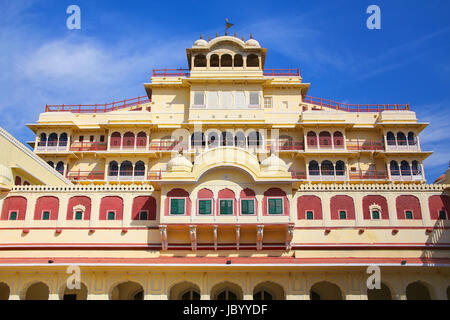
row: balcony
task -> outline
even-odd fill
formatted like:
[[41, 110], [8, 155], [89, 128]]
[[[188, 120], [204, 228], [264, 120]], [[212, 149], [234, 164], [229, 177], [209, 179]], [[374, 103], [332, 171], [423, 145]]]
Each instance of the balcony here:
[[83, 171], [77, 170], [79, 171], [71, 171], [67, 173], [66, 177], [70, 180], [78, 181], [87, 180], [104, 180], [106, 174], [102, 171]]
[[351, 104], [336, 102], [331, 100], [319, 98], [308, 96], [303, 97], [303, 103], [307, 103], [322, 107], [318, 110], [320, 110], [324, 107], [336, 110], [350, 112], [381, 112], [387, 110], [409, 110], [409, 104]]
[[67, 151], [67, 141], [63, 142], [59, 141], [61, 142], [54, 141], [56, 142], [49, 141], [47, 142], [38, 142], [36, 149], [36, 151], [40, 152], [47, 151]]
[[109, 171], [106, 180], [111, 181], [129, 181], [133, 182], [138, 181], [144, 181], [161, 180], [162, 176], [162, 172], [161, 170], [157, 171], [149, 171], [146, 177], [145, 172], [146, 171], [135, 170], [133, 173], [133, 170], [123, 170], [121, 171]]
[[312, 181], [345, 181], [347, 180], [347, 176], [345, 170], [309, 170], [309, 180]]
[[316, 151], [317, 150], [324, 150], [328, 151], [337, 150], [345, 150], [345, 146], [343, 144], [341, 145], [336, 145], [328, 144], [330, 145], [318, 144], [308, 144], [306, 148], [306, 150]]
[[305, 171], [291, 171], [291, 173], [292, 179], [297, 180], [307, 180], [307, 176]]
[[357, 141], [352, 140], [348, 140], [347, 143], [347, 148], [348, 150], [367, 151], [384, 151], [384, 143], [380, 141], [367, 141], [369, 140], [364, 141], [356, 140]]
[[[109, 103], [102, 104], [82, 105], [83, 104], [75, 105], [64, 105], [66, 104], [58, 105], [46, 105], [45, 112], [60, 112], [83, 113], [103, 113], [120, 110], [126, 108], [132, 107], [151, 102], [151, 100], [146, 96], [141, 96], [136, 98], [126, 99]], [[150, 106], [145, 110], [150, 111]], [[133, 110], [143, 110], [138, 108]]]
[[384, 180], [388, 179], [388, 173], [385, 171], [381, 171], [369, 170], [365, 171], [361, 170], [354, 170], [350, 171], [349, 176], [350, 180]]
[[267, 140], [266, 146], [268, 150], [281, 151], [303, 151], [304, 149], [304, 142], [302, 141], [282, 140]]
[[[280, 77], [300, 77], [300, 68], [273, 68], [271, 69], [263, 69], [263, 76]], [[153, 77], [190, 77], [190, 69], [185, 69], [180, 68], [178, 69], [153, 69]]]
[[174, 140], [160, 140], [158, 141], [152, 141], [149, 146], [149, 150], [152, 151], [177, 151], [183, 149], [185, 150], [189, 148], [187, 144], [180, 143], [180, 141]]
[[103, 151], [107, 150], [107, 143], [103, 142], [75, 142], [70, 145], [70, 151]]
[[419, 152], [420, 150], [419, 145], [416, 139], [414, 141], [406, 140], [387, 140], [386, 152], [387, 151], [415, 151]]
[[422, 173], [418, 171], [414, 170], [413, 171], [407, 170], [391, 170], [391, 180], [396, 181], [420, 181], [425, 180], [425, 179]]

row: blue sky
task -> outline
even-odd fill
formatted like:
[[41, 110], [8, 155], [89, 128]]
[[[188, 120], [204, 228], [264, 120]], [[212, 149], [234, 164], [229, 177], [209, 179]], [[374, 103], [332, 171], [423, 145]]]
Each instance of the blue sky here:
[[[0, 0], [0, 125], [23, 142], [34, 139], [33, 134], [24, 124], [36, 121], [46, 104], [102, 103], [144, 95], [143, 83], [149, 81], [153, 68], [174, 68], [187, 66], [185, 52], [200, 35], [214, 37], [216, 33], [223, 34], [225, 17], [236, 25], [229, 31], [248, 38], [250, 34], [268, 49], [265, 67], [286, 68], [300, 68], [304, 81], [311, 83], [309, 95], [351, 103], [409, 103], [421, 121], [432, 123], [420, 136], [423, 149], [436, 152], [424, 162], [428, 183], [444, 172], [450, 159], [450, 106], [450, 0], [410, 1], [366, 1], [362, 0], [320, 1], [171, 1], [130, 0], [126, 1], [36, 0]], [[81, 8], [81, 30], [67, 30], [66, 25], [66, 8], [74, 3]], [[366, 7], [376, 3], [381, 9], [381, 30], [366, 29]]]

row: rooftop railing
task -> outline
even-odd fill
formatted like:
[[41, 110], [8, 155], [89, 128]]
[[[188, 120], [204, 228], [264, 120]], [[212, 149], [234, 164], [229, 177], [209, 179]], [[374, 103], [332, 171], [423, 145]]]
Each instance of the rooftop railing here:
[[303, 102], [319, 106], [333, 109], [338, 110], [350, 112], [380, 112], [386, 110], [410, 110], [409, 104], [351, 104], [336, 102], [331, 100], [319, 98], [308, 96], [303, 97]]
[[[84, 113], [102, 113], [120, 110], [126, 108], [150, 102], [152, 101], [147, 96], [140, 96], [140, 97], [107, 103], [103, 104], [83, 105], [84, 104], [74, 105], [46, 105], [45, 112], [61, 112]], [[150, 111], [149, 107], [146, 111]]]
[[[263, 76], [271, 76], [276, 77], [283, 76], [296, 77], [300, 76], [300, 68], [270, 68], [268, 69], [263, 69]], [[188, 69], [178, 68], [180, 69], [153, 69], [153, 77], [190, 77], [190, 70]]]

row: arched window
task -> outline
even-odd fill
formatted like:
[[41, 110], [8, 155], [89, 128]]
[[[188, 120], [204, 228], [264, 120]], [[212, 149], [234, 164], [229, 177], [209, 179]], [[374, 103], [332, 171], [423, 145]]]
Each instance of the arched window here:
[[231, 55], [227, 54], [225, 54], [221, 56], [221, 67], [232, 67], [232, 59]]
[[398, 132], [397, 135], [397, 145], [407, 145], [407, 140], [405, 134], [402, 132]]
[[206, 67], [206, 57], [204, 55], [200, 54], [199, 54], [194, 57], [194, 67]]
[[113, 161], [109, 163], [108, 177], [109, 176], [118, 176], [118, 170], [119, 172], [118, 163], [115, 161]]
[[396, 161], [392, 160], [390, 163], [390, 171], [392, 176], [399, 176], [400, 174], [398, 163]]
[[57, 171], [62, 175], [64, 175], [64, 163], [61, 161], [57, 163], [56, 167], [56, 171]]
[[408, 162], [404, 160], [401, 162], [400, 168], [402, 177], [403, 176], [410, 176], [411, 174], [410, 166]]
[[416, 144], [415, 141], [415, 136], [413, 132], [409, 132], [408, 135], [408, 145], [412, 146]]
[[143, 161], [140, 161], [136, 162], [134, 170], [134, 176], [144, 176], [145, 174], [145, 165]]
[[56, 133], [51, 133], [53, 134], [49, 134], [51, 135], [49, 136], [47, 145], [50, 146], [57, 146], [58, 142], [58, 137]]
[[186, 281], [177, 284], [172, 287], [169, 292], [169, 300], [200, 300], [200, 290], [198, 286], [192, 283]]
[[321, 175], [324, 176], [334, 176], [334, 167], [332, 162], [328, 160], [326, 160], [321, 163]]
[[395, 136], [393, 132], [388, 132], [386, 137], [387, 143], [387, 145], [396, 145], [396, 140]]
[[284, 300], [285, 298], [285, 294], [283, 288], [278, 284], [270, 281], [266, 281], [266, 282], [258, 284], [254, 289], [253, 292], [253, 299], [256, 300]]
[[307, 145], [310, 147], [316, 147], [317, 145], [317, 136], [315, 132], [311, 131], [307, 133]]
[[243, 59], [241, 55], [240, 54], [236, 54], [234, 57], [234, 66], [237, 67], [243, 67]]
[[340, 160], [336, 162], [336, 176], [344, 176], [345, 174], [345, 163], [342, 161]]
[[131, 162], [129, 161], [125, 161], [121, 163], [120, 168], [120, 176], [132, 176], [133, 174], [133, 166]]
[[258, 56], [254, 54], [251, 54], [247, 56], [247, 67], [259, 67], [259, 60]]
[[217, 294], [217, 300], [237, 300], [237, 295], [233, 291], [228, 288], [225, 288]]
[[420, 165], [418, 161], [416, 160], [415, 159], [412, 163], [412, 174], [415, 175], [421, 175]]
[[338, 132], [334, 132], [333, 137], [333, 144], [335, 148], [343, 148], [344, 146], [344, 141], [343, 134], [341, 132], [337, 131]]
[[199, 292], [193, 289], [189, 289], [181, 295], [181, 300], [200, 300], [200, 296]]
[[40, 137], [40, 141], [38, 142], [38, 146], [46, 146], [47, 142], [47, 137], [46, 133], [41, 133]]
[[201, 132], [196, 132], [192, 134], [191, 139], [191, 146], [205, 146], [205, 137], [203, 133]]
[[326, 131], [323, 131], [319, 133], [319, 143], [320, 147], [331, 147], [331, 137], [330, 133]]
[[59, 146], [63, 147], [67, 146], [68, 137], [66, 133], [62, 133], [60, 136], [59, 141]]
[[216, 54], [214, 54], [210, 56], [210, 67], [219, 67], [219, 56]]
[[239, 132], [236, 133], [234, 139], [234, 143], [236, 147], [244, 148], [245, 147], [245, 143], [246, 139], [244, 133], [239, 131]]
[[52, 161], [48, 161], [47, 164], [50, 165], [53, 169], [54, 167], [54, 163]]
[[313, 300], [342, 300], [342, 293], [340, 289], [336, 284], [325, 281], [323, 281], [313, 285], [310, 290], [310, 299]]
[[121, 146], [121, 134], [118, 132], [113, 132], [110, 139], [110, 144], [111, 148], [120, 148]]
[[427, 286], [423, 283], [419, 281], [415, 281], [417, 282], [410, 283], [406, 288], [406, 294], [407, 300], [431, 300], [431, 297], [430, 292]]
[[260, 133], [256, 131], [253, 131], [249, 133], [248, 138], [248, 146], [260, 146], [262, 141]]
[[20, 176], [16, 176], [15, 181], [15, 185], [22, 185], [22, 180]]
[[[231, 132], [225, 131], [221, 133], [222, 138], [221, 145], [224, 146], [233, 146], [233, 134]], [[245, 140], [245, 137], [244, 138]]]
[[139, 132], [137, 136], [136, 142], [136, 146], [141, 148], [145, 148], [147, 144], [147, 136], [145, 132]]
[[219, 135], [215, 132], [210, 132], [208, 135], [208, 147], [210, 148], [214, 148], [219, 146]]
[[320, 175], [319, 165], [317, 161], [314, 160], [309, 162], [309, 175], [317, 176]]
[[123, 147], [126, 148], [134, 148], [135, 142], [135, 137], [134, 133], [130, 132], [128, 132], [124, 134], [123, 141]]

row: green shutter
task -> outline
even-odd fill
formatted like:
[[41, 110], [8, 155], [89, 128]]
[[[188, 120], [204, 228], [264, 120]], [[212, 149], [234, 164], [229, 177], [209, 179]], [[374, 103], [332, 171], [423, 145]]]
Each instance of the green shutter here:
[[108, 212], [108, 220], [115, 220], [115, 212], [111, 211], [112, 212]]
[[211, 214], [211, 210], [212, 204], [211, 205], [212, 200], [199, 200], [199, 214], [206, 215], [207, 215]]
[[17, 212], [11, 212], [10, 215], [10, 220], [17, 220]]
[[75, 220], [82, 220], [82, 215], [83, 215], [82, 211], [77, 211], [75, 214]]
[[185, 206], [185, 199], [171, 199], [170, 212], [170, 214], [184, 214]]
[[380, 219], [380, 216], [379, 211], [375, 210], [373, 211], [372, 212], [372, 219]]
[[345, 211], [340, 211], [339, 214], [340, 219], [346, 220], [345, 219], [347, 218], [346, 213]]
[[139, 216], [139, 220], [146, 220], [148, 219], [147, 212], [145, 211], [140, 211]]
[[307, 211], [306, 215], [306, 219], [308, 220], [312, 220], [314, 219], [313, 212], [311, 211]]
[[413, 219], [413, 215], [411, 211], [406, 211], [405, 214], [405, 218], [408, 219]]
[[220, 214], [233, 214], [233, 200], [220, 200]]
[[254, 200], [242, 200], [241, 203], [241, 214], [253, 214], [255, 213], [254, 208]]
[[268, 204], [269, 202], [269, 214], [283, 214], [282, 199], [280, 198], [277, 199], [269, 199]]
[[439, 219], [445, 220], [447, 219], [446, 215], [446, 211], [442, 210], [440, 210], [439, 213]]
[[49, 220], [50, 218], [50, 212], [46, 211], [43, 212], [42, 220]]

